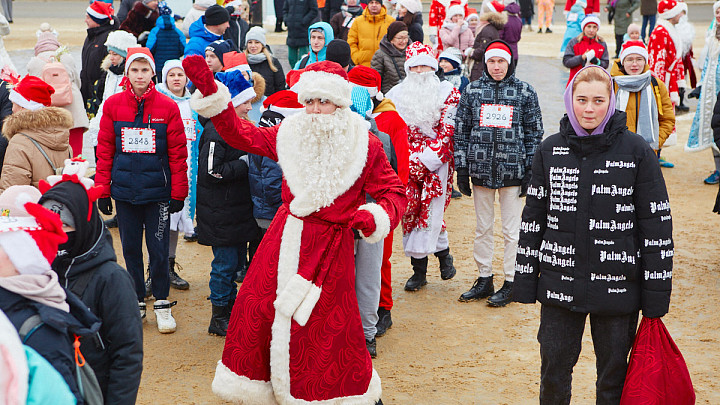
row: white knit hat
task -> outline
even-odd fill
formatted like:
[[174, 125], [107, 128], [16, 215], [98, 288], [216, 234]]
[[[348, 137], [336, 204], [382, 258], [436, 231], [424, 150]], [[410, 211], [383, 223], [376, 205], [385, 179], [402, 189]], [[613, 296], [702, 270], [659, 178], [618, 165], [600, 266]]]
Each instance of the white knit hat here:
[[122, 30], [117, 30], [109, 33], [106, 41], [104, 44], [109, 50], [121, 55], [124, 59], [127, 55], [127, 48], [139, 47], [136, 37], [130, 33], [126, 31]]
[[409, 13], [417, 14], [422, 12], [423, 8], [422, 3], [418, 0], [397, 0], [397, 4], [401, 5], [407, 9]]
[[184, 73], [184, 69], [180, 60], [175, 59], [173, 60], [169, 60], [164, 63], [162, 70], [162, 82], [166, 84], [168, 72], [175, 68], [179, 68], [183, 70]]

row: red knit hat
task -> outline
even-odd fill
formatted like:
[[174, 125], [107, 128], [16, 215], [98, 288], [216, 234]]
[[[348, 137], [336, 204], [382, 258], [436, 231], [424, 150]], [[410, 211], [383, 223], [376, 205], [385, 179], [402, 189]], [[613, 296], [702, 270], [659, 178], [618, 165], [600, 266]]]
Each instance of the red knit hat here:
[[49, 107], [51, 104], [51, 95], [55, 92], [54, 88], [39, 78], [34, 76], [27, 75], [18, 82], [11, 91], [9, 97], [10, 101], [26, 109], [34, 111], [44, 107]]
[[658, 15], [662, 18], [667, 20], [677, 16], [680, 12], [684, 11], [684, 6], [675, 0], [661, 0], [658, 4]]
[[103, 24], [108, 18], [111, 24], [115, 23], [113, 19], [114, 12], [112, 4], [102, 1], [94, 1], [91, 5], [87, 7], [86, 12], [97, 24]]
[[486, 49], [484, 55], [484, 59], [486, 63], [490, 58], [495, 57], [500, 57], [506, 60], [509, 65], [512, 61], [512, 53], [509, 47], [505, 43], [498, 41], [491, 43]]
[[648, 60], [648, 53], [647, 49], [645, 45], [642, 41], [627, 41], [622, 45], [622, 49], [619, 56], [621, 62], [629, 55], [633, 54], [637, 54], [643, 56], [646, 61]]
[[296, 93], [290, 90], [284, 90], [274, 93], [265, 99], [262, 106], [267, 110], [276, 112], [282, 115], [286, 118], [289, 116], [302, 110], [304, 106], [298, 102], [298, 97]]
[[297, 93], [299, 102], [318, 98], [328, 100], [340, 108], [351, 106], [351, 87], [348, 81], [348, 76], [346, 71], [338, 63], [327, 60], [313, 63], [307, 66], [296, 84], [293, 88]]
[[383, 95], [381, 91], [381, 76], [377, 71], [369, 67], [361, 65], [358, 65], [351, 70], [348, 74], [348, 78], [351, 83], [366, 88], [370, 96], [374, 97], [378, 100], [383, 100]]
[[35, 202], [40, 198], [38, 189], [31, 190], [31, 186], [11, 186], [0, 197], [0, 209], [2, 213], [0, 217], [0, 245], [16, 269], [21, 274], [43, 274], [51, 270], [50, 265], [56, 256], [59, 244], [64, 243], [68, 237], [62, 229], [62, 222], [59, 215], [48, 210]]
[[127, 75], [128, 70], [133, 61], [140, 59], [146, 60], [150, 65], [154, 74], [156, 74], [155, 67], [155, 62], [151, 52], [148, 48], [144, 47], [131, 47], [127, 49], [127, 56], [125, 66], [125, 75]]

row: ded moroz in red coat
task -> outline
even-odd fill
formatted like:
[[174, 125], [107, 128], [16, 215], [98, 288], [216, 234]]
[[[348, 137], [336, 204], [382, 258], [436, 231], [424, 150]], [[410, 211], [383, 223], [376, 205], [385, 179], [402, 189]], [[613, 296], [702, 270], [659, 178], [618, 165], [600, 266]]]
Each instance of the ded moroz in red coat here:
[[648, 63], [654, 76], [662, 80], [667, 87], [674, 105], [679, 104], [678, 85], [678, 80], [684, 80], [684, 67], [682, 59], [682, 41], [673, 24], [664, 19], [659, 18], [656, 26], [650, 36], [648, 44], [648, 54], [649, 58]]
[[[297, 138], [303, 136], [297, 124], [302, 113], [286, 118], [281, 125], [269, 128], [257, 128], [249, 122], [239, 119], [228, 101], [230, 97], [226, 88], [218, 83], [218, 91], [203, 98], [194, 96], [193, 106], [202, 116], [210, 116], [219, 134], [233, 147], [276, 160], [283, 169], [282, 204], [263, 239], [237, 297], [232, 313], [222, 358], [217, 367], [213, 387], [214, 392], [225, 399], [246, 404], [375, 404], [381, 396], [380, 378], [374, 370], [365, 344], [355, 292], [354, 239], [349, 223], [358, 210], [368, 210], [375, 220], [376, 230], [365, 239], [372, 243], [381, 241], [400, 221], [406, 202], [403, 185], [390, 166], [380, 141], [369, 134], [360, 117], [349, 111], [344, 138], [348, 146], [346, 156], [327, 156], [309, 163], [301, 154]], [[322, 189], [317, 187], [320, 176], [332, 186]], [[365, 204], [366, 192], [376, 200], [377, 204]], [[196, 84], [199, 80], [190, 71], [188, 75]]]

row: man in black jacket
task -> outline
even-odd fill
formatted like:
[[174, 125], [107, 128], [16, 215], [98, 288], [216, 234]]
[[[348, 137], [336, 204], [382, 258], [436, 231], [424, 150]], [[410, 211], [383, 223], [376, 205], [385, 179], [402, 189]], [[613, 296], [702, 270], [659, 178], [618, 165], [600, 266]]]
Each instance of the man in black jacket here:
[[117, 21], [114, 17], [112, 7], [108, 4], [101, 1], [95, 1], [86, 10], [85, 22], [87, 26], [87, 35], [82, 50], [81, 57], [82, 65], [80, 74], [81, 84], [81, 93], [86, 107], [93, 94], [93, 88], [102, 75], [101, 63], [108, 53], [105, 43], [110, 32], [115, 30], [119, 25]]
[[309, 41], [308, 34], [308, 29], [311, 24], [319, 19], [318, 9], [316, 0], [285, 0], [283, 11], [284, 20], [288, 30], [286, 43], [288, 47], [288, 60], [292, 68], [302, 56], [308, 52]]
[[[128, 404], [135, 403], [142, 373], [143, 347], [142, 323], [137, 308], [134, 286], [128, 272], [117, 263], [110, 234], [103, 224], [95, 205], [82, 182], [61, 181], [45, 192], [39, 203], [50, 210], [59, 214], [68, 235], [68, 241], [58, 247], [58, 254], [51, 267], [58, 275], [61, 285], [78, 295], [87, 306], [102, 322], [99, 332], [91, 338], [81, 340], [81, 351], [94, 371], [102, 391], [105, 404]], [[82, 179], [85, 183], [90, 179]]]
[[[468, 85], [463, 93], [458, 106], [455, 131], [455, 160], [459, 191], [468, 196], [473, 196], [477, 223], [473, 254], [480, 274], [472, 287], [459, 298], [462, 303], [489, 297], [488, 305], [502, 307], [512, 301], [512, 289], [515, 271], [515, 260], [521, 220], [522, 202], [530, 177], [533, 155], [542, 138], [543, 132], [542, 118], [537, 95], [532, 86], [515, 77], [512, 51], [505, 41], [497, 40], [489, 43], [484, 55], [485, 68], [481, 77]], [[496, 192], [499, 196], [501, 212], [504, 246], [504, 268], [505, 280], [501, 290], [494, 291], [492, 266], [493, 244], [494, 205]]]

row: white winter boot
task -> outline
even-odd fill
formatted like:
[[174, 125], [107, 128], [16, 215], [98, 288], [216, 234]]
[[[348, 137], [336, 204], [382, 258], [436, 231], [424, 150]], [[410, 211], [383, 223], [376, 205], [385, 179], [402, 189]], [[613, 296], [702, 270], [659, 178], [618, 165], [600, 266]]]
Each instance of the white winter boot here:
[[155, 312], [158, 329], [160, 333], [172, 333], [176, 331], [176, 322], [172, 315], [171, 311], [171, 307], [176, 305], [177, 301], [170, 302], [167, 300], [159, 300], [154, 303], [154, 312]]

